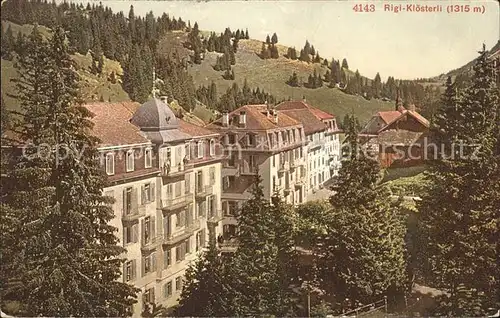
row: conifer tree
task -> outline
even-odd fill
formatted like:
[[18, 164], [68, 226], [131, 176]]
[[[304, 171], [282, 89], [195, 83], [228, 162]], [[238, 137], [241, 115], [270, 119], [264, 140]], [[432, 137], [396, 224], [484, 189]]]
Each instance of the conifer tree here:
[[342, 61], [342, 67], [343, 69], [347, 69], [348, 70], [349, 68], [348, 63], [345, 57]]
[[248, 41], [249, 37], [248, 28], [247, 30], [246, 28], [245, 33], [245, 39], [247, 39]]
[[278, 38], [276, 33], [273, 33], [271, 40], [272, 45], [273, 44], [277, 44], [278, 42]]
[[419, 210], [422, 240], [420, 246], [421, 269], [428, 284], [447, 293], [441, 297], [439, 305], [431, 314], [453, 316], [482, 316], [494, 313], [499, 305], [498, 278], [500, 274], [497, 258], [498, 230], [498, 213], [500, 205], [500, 154], [495, 146], [499, 140], [498, 130], [500, 120], [499, 96], [496, 78], [498, 71], [483, 48], [473, 67], [474, 72], [470, 86], [458, 94], [450, 78], [442, 99], [442, 106], [438, 111], [432, 130], [436, 141], [443, 145], [432, 164], [427, 177], [431, 182], [429, 190], [422, 198]]
[[298, 77], [296, 72], [293, 72], [293, 73], [290, 77], [287, 82], [287, 84], [294, 87], [298, 87], [300, 86]]
[[267, 35], [266, 38], [266, 44], [269, 45], [271, 44], [271, 41], [269, 35]]
[[262, 45], [260, 56], [262, 59], [266, 59], [270, 58], [270, 53], [269, 46], [268, 48], [264, 42]]
[[330, 199], [333, 209], [326, 235], [320, 238], [316, 250], [319, 256], [318, 268], [322, 288], [339, 301], [348, 298], [355, 303], [365, 304], [380, 300], [385, 294], [396, 295], [402, 292], [407, 282], [405, 258], [405, 233], [404, 216], [399, 209], [399, 203], [388, 200], [388, 194], [384, 187], [379, 185], [380, 173], [378, 163], [359, 151], [358, 140], [359, 123], [354, 116], [347, 116], [345, 124], [346, 137], [345, 160], [339, 172], [338, 182], [333, 188], [334, 194]]
[[210, 242], [208, 248], [186, 272], [185, 282], [175, 315], [182, 317], [221, 317], [233, 315], [236, 305], [232, 303], [234, 292], [232, 285], [230, 266], [231, 268], [231, 259], [222, 257], [214, 243]]
[[292, 262], [294, 258], [286, 259], [291, 256], [290, 246], [294, 244], [290, 239], [290, 224], [286, 219], [287, 214], [282, 204], [275, 201], [275, 205], [271, 206], [269, 201], [265, 199], [259, 178], [257, 177], [252, 191], [253, 197], [245, 202], [238, 218], [238, 239], [239, 245], [234, 257], [233, 269], [237, 276], [234, 280], [236, 292], [235, 302], [239, 305], [234, 315], [263, 315], [286, 316], [293, 312], [294, 302], [291, 292], [290, 279], [293, 275], [285, 262]]
[[[28, 146], [24, 155], [17, 158], [14, 169], [9, 172], [10, 186], [2, 200], [2, 211], [8, 211], [7, 219], [17, 221], [9, 224], [10, 230], [1, 235], [12, 244], [2, 247], [2, 281], [2, 299], [20, 302], [20, 316], [121, 316], [130, 314], [129, 308], [135, 301], [136, 288], [119, 281], [123, 261], [119, 257], [125, 250], [117, 245], [116, 228], [108, 224], [114, 216], [111, 206], [113, 199], [102, 195], [105, 179], [96, 160], [98, 140], [89, 134], [92, 126], [88, 110], [80, 105], [78, 94], [78, 75], [74, 69], [74, 62], [69, 55], [64, 31], [60, 28], [55, 29], [50, 43], [45, 43], [35, 27], [26, 46], [26, 50], [18, 62], [23, 69], [18, 87], [18, 97], [22, 102], [22, 121], [16, 122], [13, 129], [18, 133], [21, 143], [31, 142], [35, 146]], [[45, 156], [39, 153], [41, 145], [45, 144]]]

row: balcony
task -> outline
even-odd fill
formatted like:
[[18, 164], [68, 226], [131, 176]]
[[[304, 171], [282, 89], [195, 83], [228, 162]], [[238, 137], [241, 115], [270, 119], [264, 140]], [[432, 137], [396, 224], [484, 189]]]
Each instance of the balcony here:
[[206, 185], [204, 186], [200, 186], [195, 188], [195, 198], [198, 200], [203, 200], [208, 196], [212, 195], [213, 193], [213, 186], [211, 185]]
[[141, 239], [141, 249], [143, 252], [148, 251], [150, 251], [156, 248], [161, 242], [161, 236], [154, 236], [147, 239]]
[[165, 199], [161, 201], [161, 206], [163, 211], [173, 211], [184, 208], [188, 205], [192, 203], [193, 199], [192, 195], [193, 194], [189, 193], [178, 197], [169, 196]]
[[234, 252], [237, 250], [238, 246], [239, 245], [237, 240], [233, 238], [231, 239], [229, 239], [219, 242], [219, 244], [218, 244], [221, 251], [222, 252]]
[[290, 168], [289, 163], [287, 162], [282, 162], [279, 167], [278, 172], [280, 173], [284, 173], [284, 172], [289, 170]]
[[125, 222], [132, 222], [137, 220], [140, 218], [145, 216], [146, 215], [146, 211], [145, 207], [140, 207], [135, 210], [137, 211], [131, 211], [129, 210], [127, 214], [126, 211], [123, 211], [122, 217], [122, 221]]
[[245, 167], [241, 167], [240, 170], [240, 174], [243, 175], [257, 175], [258, 173], [258, 167], [254, 166], [247, 166]]
[[194, 234], [194, 232], [200, 229], [200, 224], [199, 220], [195, 220], [190, 224], [186, 225], [183, 229], [177, 231], [176, 230], [174, 234], [164, 234], [162, 244], [165, 245], [171, 246], [176, 244], [185, 240]]
[[189, 163], [185, 163], [183, 164], [179, 163], [178, 165], [171, 166], [168, 164], [164, 165], [161, 170], [161, 176], [165, 178], [174, 178], [183, 177], [185, 174], [193, 169], [194, 165]]
[[222, 168], [222, 177], [227, 176], [238, 176], [239, 174], [239, 170], [240, 170], [238, 166], [226, 166]]
[[209, 223], [216, 224], [223, 219], [222, 212], [222, 210], [211, 210], [213, 211], [209, 211], [207, 215], [207, 222]]

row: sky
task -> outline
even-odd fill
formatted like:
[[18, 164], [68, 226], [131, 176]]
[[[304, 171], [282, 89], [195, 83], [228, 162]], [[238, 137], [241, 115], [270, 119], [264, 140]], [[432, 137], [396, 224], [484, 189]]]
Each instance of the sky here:
[[[294, 46], [299, 50], [303, 47], [306, 39], [317, 49], [322, 57], [339, 59], [346, 58], [350, 69], [358, 69], [361, 74], [373, 78], [378, 71], [384, 80], [389, 76], [404, 79], [410, 79], [436, 76], [461, 66], [474, 59], [484, 43], [489, 50], [499, 39], [500, 20], [499, 6], [497, 0], [479, 1], [475, 0], [407, 1], [320, 1], [316, 0], [308, 1], [210, 1], [206, 2], [184, 1], [111, 1], [103, 0], [103, 5], [111, 7], [115, 11], [129, 12], [130, 5], [134, 5], [134, 12], [138, 15], [143, 15], [152, 10], [156, 17], [166, 11], [170, 16], [181, 17], [184, 21], [198, 22], [200, 29], [221, 32], [227, 27], [244, 29], [248, 28], [250, 37], [264, 41], [267, 34], [277, 33], [280, 45]], [[443, 12], [398, 12], [384, 11], [384, 4], [389, 4], [406, 6], [407, 4], [432, 5], [440, 4], [443, 8]], [[480, 7], [483, 13], [464, 12], [460, 13], [446, 13], [447, 5], [468, 5], [472, 7]], [[374, 5], [375, 12], [355, 12], [352, 7], [357, 3]], [[83, 0], [74, 2], [88, 2]]]

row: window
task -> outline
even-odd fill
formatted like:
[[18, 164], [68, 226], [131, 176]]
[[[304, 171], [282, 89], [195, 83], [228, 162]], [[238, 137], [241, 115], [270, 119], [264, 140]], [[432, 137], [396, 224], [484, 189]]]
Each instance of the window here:
[[181, 188], [181, 182], [183, 181], [180, 181], [175, 183], [175, 196], [177, 197], [181, 196], [182, 191]]
[[183, 248], [182, 244], [176, 247], [176, 261], [177, 263], [180, 262], [184, 260], [184, 251], [181, 249]]
[[302, 132], [302, 128], [298, 128], [298, 133], [299, 137], [298, 135], [299, 140], [301, 140]]
[[143, 205], [147, 203], [155, 201], [155, 184], [153, 183], [149, 183], [144, 185], [141, 187], [141, 204]]
[[146, 290], [143, 295], [143, 301], [146, 305], [146, 303], [150, 303], [150, 304], [154, 303], [155, 299], [154, 294], [154, 288], [150, 288]]
[[144, 220], [144, 241], [148, 243], [151, 238], [151, 217], [146, 217]]
[[248, 145], [251, 146], [255, 146], [256, 142], [256, 139], [254, 134], [248, 134], [247, 136], [248, 140], [246, 141], [248, 141]]
[[230, 134], [228, 135], [229, 139], [228, 137], [229, 144], [234, 144], [236, 142], [236, 138], [235, 134]]
[[273, 181], [272, 186], [273, 184], [273, 190], [276, 190], [276, 185], [277, 187], [276, 182], [276, 176], [273, 176]]
[[144, 276], [155, 271], [156, 269], [156, 255], [154, 252], [147, 256], [143, 257], [143, 276]]
[[138, 224], [135, 224], [131, 226], [124, 226], [123, 229], [123, 241], [124, 245], [125, 245], [138, 242]]
[[191, 241], [189, 237], [184, 244], [185, 244], [185, 252], [186, 254], [190, 254], [191, 252]]
[[168, 298], [172, 296], [172, 281], [169, 281], [164, 285], [163, 290], [164, 298]]
[[114, 153], [107, 153], [106, 155], [105, 166], [107, 175], [112, 175], [115, 173], [114, 160]]
[[150, 148], [146, 148], [145, 151], [145, 168], [151, 168], [152, 166], [152, 149]]
[[215, 140], [213, 139], [210, 140], [210, 145], [209, 149], [210, 153], [210, 156], [215, 156]]
[[171, 249], [169, 248], [165, 249], [164, 250], [164, 255], [163, 253], [164, 259], [164, 269], [169, 268], [167, 267], [171, 266]]
[[129, 260], [131, 261], [127, 261], [124, 265], [124, 276], [125, 282], [128, 282], [136, 278], [136, 261], [134, 260]]
[[215, 167], [210, 167], [209, 170], [209, 175], [210, 185], [214, 185], [215, 183]]
[[274, 154], [272, 158], [272, 163], [273, 167], [276, 167], [276, 157]]
[[185, 146], [185, 156], [186, 160], [190, 160], [190, 143], [187, 143]]
[[134, 171], [134, 150], [128, 150], [126, 156], [126, 171], [129, 172]]
[[282, 133], [282, 143], [285, 144], [287, 142], [286, 137], [286, 132], [284, 131], [282, 131], [281, 135]]
[[125, 216], [126, 215], [128, 215], [132, 213], [132, 198], [133, 188], [129, 187], [124, 190], [124, 203], [123, 208]]
[[172, 163], [171, 161], [172, 157], [171, 152], [171, 148], [166, 148], [166, 164], [171, 165]]
[[198, 141], [197, 144], [197, 158], [202, 158], [204, 156], [203, 145], [203, 141]]
[[185, 224], [185, 211], [181, 211], [176, 214], [176, 227], [183, 227]]
[[190, 182], [190, 174], [186, 174], [185, 179], [185, 192], [186, 194], [191, 193]]
[[183, 286], [183, 280], [182, 276], [180, 276], [175, 279], [176, 287], [176, 291], [181, 291]]
[[197, 232], [196, 237], [196, 251], [198, 251], [205, 246], [205, 236], [206, 234], [205, 229], [201, 230], [202, 231]]

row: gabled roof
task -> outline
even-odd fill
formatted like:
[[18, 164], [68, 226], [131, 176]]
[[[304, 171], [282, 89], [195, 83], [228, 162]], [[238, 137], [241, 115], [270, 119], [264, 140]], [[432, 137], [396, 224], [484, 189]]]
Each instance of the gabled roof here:
[[[268, 130], [300, 125], [301, 123], [282, 112], [278, 112], [278, 121], [276, 124], [271, 116], [267, 117], [267, 105], [245, 105], [235, 110], [228, 114], [229, 118], [229, 124], [228, 128], [236, 129], [255, 130]], [[222, 118], [218, 119], [205, 127], [211, 129], [218, 129], [222, 128]], [[246, 126], [242, 128], [238, 126], [239, 115], [243, 110], [246, 115]]]
[[149, 141], [140, 131], [138, 127], [129, 122], [135, 111], [139, 106], [139, 104], [134, 102], [123, 102], [109, 103], [101, 102], [99, 103], [92, 103], [83, 105], [95, 116], [91, 119], [94, 124], [93, 130], [93, 134], [101, 140], [101, 145], [117, 146], [124, 145], [128, 145], [144, 143], [148, 143]]
[[302, 123], [304, 130], [305, 134], [311, 134], [317, 132], [323, 131], [327, 129], [326, 125], [321, 121], [308, 109], [293, 109], [289, 110], [279, 110], [282, 112], [298, 121]]
[[336, 117], [333, 115], [328, 113], [317, 108], [313, 107], [306, 102], [304, 101], [285, 101], [276, 106], [277, 109], [282, 110], [290, 110], [307, 109], [315, 115], [317, 119], [322, 120], [333, 119]]
[[[417, 112], [413, 110], [401, 109], [402, 110], [387, 111], [377, 112], [363, 129], [360, 133], [368, 134], [372, 134], [381, 132], [393, 123], [396, 122], [404, 116], [408, 115], [412, 117], [419, 122], [424, 126], [428, 128], [430, 125], [429, 121]], [[374, 122], [378, 122], [379, 124], [376, 128], [371, 126]], [[380, 126], [380, 119], [384, 123]]]

